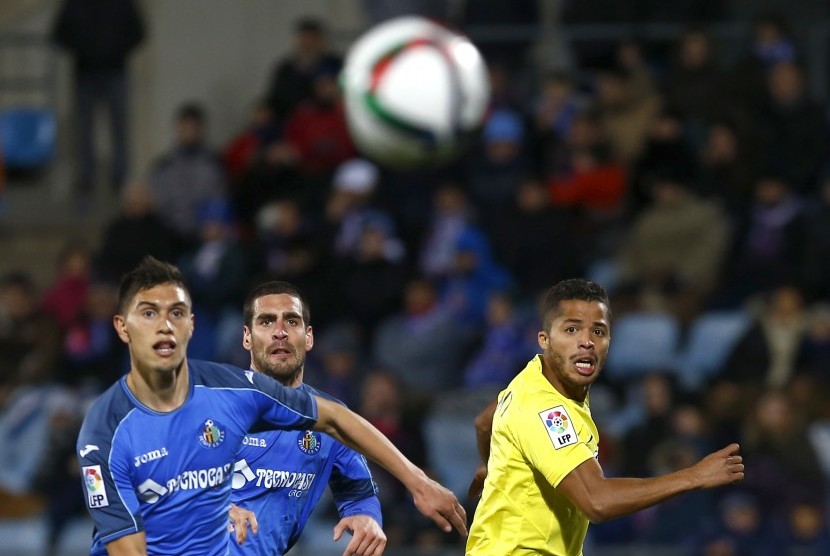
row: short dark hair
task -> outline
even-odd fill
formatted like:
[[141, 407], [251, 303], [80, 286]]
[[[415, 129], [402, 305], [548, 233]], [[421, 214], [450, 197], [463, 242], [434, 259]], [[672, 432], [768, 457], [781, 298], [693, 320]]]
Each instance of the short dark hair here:
[[313, 17], [304, 17], [296, 21], [295, 26], [295, 32], [300, 33], [307, 33], [324, 34], [326, 30], [325, 26], [321, 20]]
[[137, 267], [123, 276], [120, 283], [118, 305], [120, 314], [125, 314], [127, 310], [127, 305], [136, 293], [163, 284], [174, 284], [183, 288], [190, 299], [190, 293], [178, 268], [172, 264], [161, 261], [151, 256], [146, 256]]
[[253, 304], [259, 298], [269, 295], [287, 294], [292, 297], [299, 299], [302, 307], [302, 317], [306, 326], [310, 326], [310, 310], [300, 289], [293, 284], [285, 281], [269, 281], [258, 285], [251, 290], [246, 297], [243, 306], [243, 315], [245, 325], [251, 327], [254, 316]]
[[611, 319], [611, 313], [608, 295], [603, 287], [596, 283], [582, 278], [563, 280], [551, 287], [544, 296], [541, 310], [544, 328], [548, 330], [553, 320], [560, 309], [560, 302], [568, 300], [575, 300], [604, 303], [608, 309], [608, 318]]
[[35, 293], [35, 284], [30, 274], [25, 271], [20, 270], [16, 270], [8, 273], [0, 279], [0, 288], [16, 288], [23, 291], [28, 296], [33, 296]]
[[206, 117], [206, 112], [204, 108], [200, 103], [193, 101], [189, 101], [179, 106], [176, 112], [176, 121], [189, 120], [194, 121], [200, 124], [204, 124]]

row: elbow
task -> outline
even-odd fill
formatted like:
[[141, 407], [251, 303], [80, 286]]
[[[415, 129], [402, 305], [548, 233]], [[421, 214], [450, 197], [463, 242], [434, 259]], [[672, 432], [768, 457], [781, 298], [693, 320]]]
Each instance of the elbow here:
[[600, 501], [592, 500], [583, 506], [581, 509], [583, 513], [592, 524], [598, 524], [610, 519], [615, 516], [610, 515], [608, 507]]

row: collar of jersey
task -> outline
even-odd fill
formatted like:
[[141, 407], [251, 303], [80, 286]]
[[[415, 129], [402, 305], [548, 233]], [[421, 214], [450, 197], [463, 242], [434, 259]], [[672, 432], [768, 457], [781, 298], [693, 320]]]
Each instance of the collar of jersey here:
[[185, 407], [189, 402], [193, 396], [194, 389], [195, 387], [192, 372], [188, 366], [189, 380], [189, 384], [187, 396], [181, 406], [173, 410], [165, 412], [156, 411], [142, 403], [131, 391], [126, 382], [126, 373], [119, 381], [124, 393], [137, 408], [146, 413], [154, 415], [168, 415], [176, 413]]

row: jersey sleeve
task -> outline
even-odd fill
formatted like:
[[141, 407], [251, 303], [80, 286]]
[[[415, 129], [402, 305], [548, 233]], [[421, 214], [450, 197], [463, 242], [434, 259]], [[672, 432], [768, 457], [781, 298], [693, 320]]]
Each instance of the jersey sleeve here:
[[367, 515], [373, 518], [382, 526], [382, 517], [380, 503], [377, 496], [378, 490], [372, 476], [365, 458], [360, 454], [338, 442], [334, 450], [334, 460], [329, 485], [340, 516], [345, 517], [356, 515]]
[[255, 401], [259, 415], [259, 421], [252, 432], [259, 430], [277, 429], [303, 430], [312, 428], [317, 420], [317, 404], [313, 395], [299, 388], [288, 388], [263, 373], [247, 371], [246, 375], [248, 379], [264, 396], [257, 396]]
[[534, 468], [541, 472], [551, 485], [555, 487], [577, 466], [593, 457], [594, 453], [588, 444], [590, 434], [589, 428], [580, 415], [553, 400], [539, 399], [516, 408], [520, 410], [511, 412], [515, 418], [512, 422], [511, 432], [520, 450]]
[[86, 499], [86, 505], [95, 525], [97, 536], [104, 545], [123, 536], [143, 531], [144, 527], [140, 511], [140, 506], [131, 481], [129, 465], [111, 446], [116, 446], [115, 437], [109, 438], [102, 434], [96, 434], [95, 427], [85, 425], [80, 432], [77, 444], [77, 452]]

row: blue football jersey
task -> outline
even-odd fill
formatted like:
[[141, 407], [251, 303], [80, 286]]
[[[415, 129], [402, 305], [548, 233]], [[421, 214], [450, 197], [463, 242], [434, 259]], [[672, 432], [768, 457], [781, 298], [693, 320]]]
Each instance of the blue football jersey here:
[[[237, 555], [282, 556], [296, 543], [313, 509], [329, 484], [340, 516], [369, 515], [382, 524], [381, 512], [376, 487], [364, 457], [325, 434], [310, 430], [298, 431], [272, 430], [246, 436], [243, 440], [233, 474], [231, 501], [255, 513], [259, 526], [258, 534], [250, 534], [243, 545], [238, 545], [232, 532], [230, 541], [231, 553]], [[304, 384], [298, 388], [312, 394], [339, 402], [339, 401]]]
[[86, 415], [78, 438], [77, 447], [89, 511], [95, 523], [91, 555], [106, 555], [105, 544], [125, 535], [146, 531], [148, 554], [223, 556], [229, 552], [227, 530], [233, 465], [248, 431], [276, 427], [306, 430], [316, 422], [317, 410], [315, 399], [305, 390], [287, 388], [263, 374], [209, 362], [188, 360], [190, 387], [185, 403], [173, 412], [161, 413], [148, 408], [135, 399], [123, 377], [97, 399]]

